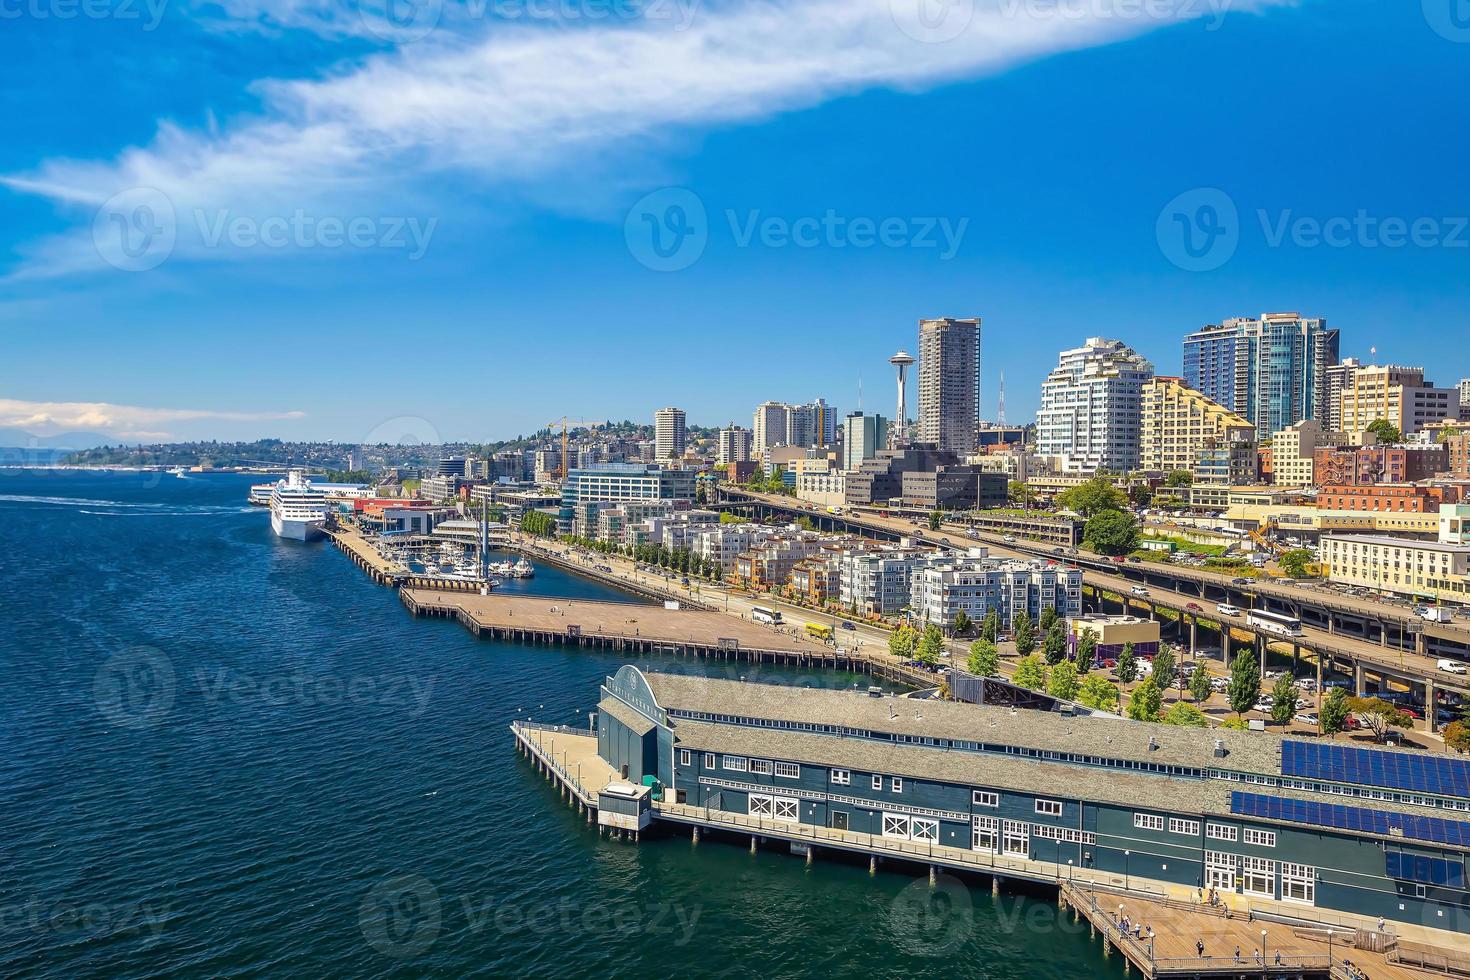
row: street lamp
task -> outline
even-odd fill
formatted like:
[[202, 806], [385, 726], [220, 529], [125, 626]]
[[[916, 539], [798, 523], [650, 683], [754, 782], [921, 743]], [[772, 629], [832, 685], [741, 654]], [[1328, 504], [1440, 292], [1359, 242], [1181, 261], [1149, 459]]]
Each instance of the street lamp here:
[[1329, 954], [1329, 976], [1332, 971], [1332, 945], [1334, 937], [1334, 931], [1329, 929], [1327, 934], [1328, 938]]
[[1129, 868], [1129, 861], [1131, 854], [1131, 850], [1125, 850], [1125, 891], [1130, 889]]
[[1263, 928], [1261, 931], [1261, 947], [1262, 965], [1265, 965], [1267, 961], [1267, 942], [1268, 934], [1267, 930]]

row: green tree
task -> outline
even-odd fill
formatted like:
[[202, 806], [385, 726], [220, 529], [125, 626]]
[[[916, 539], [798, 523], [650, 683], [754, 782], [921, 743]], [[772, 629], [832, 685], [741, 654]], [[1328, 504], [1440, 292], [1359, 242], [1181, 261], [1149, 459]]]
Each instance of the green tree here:
[[1032, 498], [1032, 491], [1026, 481], [1013, 480], [1008, 482], [1007, 493], [1010, 502], [1020, 505], [1024, 508], [1028, 508]]
[[1021, 612], [1014, 622], [1014, 643], [1018, 655], [1025, 656], [1033, 652], [1036, 645], [1036, 628], [1027, 613]]
[[1059, 507], [1072, 511], [1086, 519], [1106, 511], [1122, 511], [1127, 505], [1127, 497], [1105, 476], [1098, 476], [1084, 483], [1066, 490], [1057, 495], [1056, 502]]
[[1130, 553], [1138, 547], [1140, 536], [1137, 520], [1131, 515], [1120, 511], [1106, 510], [1088, 518], [1084, 527], [1083, 543], [1085, 547], [1099, 554], [1108, 555], [1120, 555]]
[[1062, 622], [1054, 622], [1051, 628], [1047, 631], [1043, 645], [1043, 655], [1047, 663], [1053, 665], [1065, 659], [1067, 652], [1067, 644]]
[[1098, 637], [1097, 632], [1090, 628], [1084, 628], [1078, 639], [1076, 653], [1074, 659], [1079, 663], [1079, 671], [1084, 663], [1089, 670], [1095, 660]]
[[1041, 661], [1033, 655], [1021, 659], [1017, 662], [1015, 671], [1012, 679], [1015, 684], [1021, 687], [1033, 690], [1041, 690], [1045, 687], [1046, 677], [1046, 670]]
[[808, 531], [814, 531], [817, 529], [815, 524], [810, 516], [803, 515], [797, 519], [796, 524], [801, 530]]
[[1151, 675], [1134, 689], [1130, 696], [1126, 711], [1126, 716], [1134, 720], [1149, 721], [1157, 721], [1162, 704], [1162, 694]]
[[894, 655], [903, 659], [912, 659], [918, 644], [919, 637], [916, 631], [908, 625], [900, 625], [890, 634], [889, 643], [890, 652]]
[[1323, 702], [1319, 715], [1321, 732], [1332, 737], [1344, 730], [1350, 713], [1349, 698], [1345, 690], [1334, 687]]
[[1236, 717], [1227, 719], [1222, 722], [1220, 727], [1227, 730], [1244, 731], [1248, 730], [1248, 722], [1242, 718]]
[[980, 676], [999, 676], [999, 655], [995, 646], [981, 639], [977, 639], [970, 646], [967, 667], [970, 673]]
[[1470, 752], [1470, 724], [1457, 720], [1446, 725], [1442, 732], [1447, 748], [1460, 753]]
[[740, 515], [730, 512], [722, 512], [719, 517], [719, 523], [724, 524], [736, 524], [745, 523], [746, 519]]
[[1376, 434], [1379, 444], [1396, 444], [1402, 442], [1402, 434], [1399, 428], [1386, 419], [1379, 418], [1368, 424], [1367, 431]]
[[942, 524], [942, 513], [937, 510], [930, 512], [927, 520], [928, 524], [928, 529], [932, 532], [937, 532], [941, 530]]
[[1046, 606], [1041, 611], [1038, 622], [1039, 632], [1044, 635], [1050, 631], [1059, 618], [1059, 614], [1054, 606]]
[[1129, 642], [1124, 645], [1118, 660], [1116, 670], [1119, 681], [1126, 684], [1134, 681], [1137, 676], [1137, 661], [1133, 643]]
[[1313, 554], [1308, 549], [1290, 549], [1278, 557], [1277, 561], [1282, 570], [1292, 578], [1305, 578], [1308, 574], [1308, 568], [1315, 560]]
[[1066, 700], [1073, 700], [1078, 692], [1079, 686], [1078, 674], [1075, 665], [1068, 661], [1063, 661], [1055, 666], [1051, 671], [1047, 683], [1047, 692], [1054, 697]]
[[1162, 722], [1167, 725], [1205, 728], [1209, 725], [1207, 716], [1195, 705], [1180, 701], [1173, 705], [1162, 717]]
[[1384, 740], [1390, 728], [1411, 728], [1413, 718], [1391, 703], [1376, 697], [1364, 698], [1348, 697], [1348, 708], [1358, 719], [1362, 725], [1370, 730], [1378, 742]]
[[1130, 486], [1127, 492], [1128, 500], [1136, 507], [1148, 507], [1153, 498], [1153, 492], [1146, 484], [1138, 483]]
[[999, 615], [995, 609], [991, 609], [983, 619], [980, 629], [980, 637], [992, 643], [996, 643], [1001, 630], [1001, 623]]
[[1152, 674], [1161, 690], [1166, 693], [1176, 680], [1177, 667], [1173, 653], [1167, 648], [1161, 646], [1153, 659], [1152, 668]]
[[1212, 690], [1210, 683], [1211, 675], [1206, 665], [1197, 661], [1196, 668], [1190, 678], [1189, 689], [1191, 695], [1196, 703], [1203, 703], [1211, 696]]
[[1296, 710], [1296, 704], [1299, 694], [1294, 678], [1286, 673], [1278, 678], [1273, 686], [1271, 694], [1271, 717], [1276, 724], [1285, 726], [1291, 720]]
[[1250, 710], [1259, 697], [1261, 680], [1260, 671], [1253, 652], [1248, 648], [1242, 648], [1237, 651], [1235, 660], [1231, 663], [1229, 683], [1227, 689], [1227, 699], [1231, 710], [1239, 716]]
[[924, 630], [917, 648], [916, 657], [922, 663], [932, 666], [938, 664], [945, 646], [943, 632], [937, 625], [927, 625]]
[[952, 629], [955, 636], [962, 636], [968, 633], [973, 624], [969, 617], [963, 610], [957, 611], [953, 622]]
[[1187, 470], [1174, 470], [1167, 474], [1165, 481], [1165, 485], [1172, 488], [1188, 487], [1192, 485], [1193, 481], [1193, 475], [1191, 471]]
[[1081, 681], [1077, 696], [1077, 701], [1093, 709], [1115, 713], [1118, 709], [1120, 698], [1119, 689], [1100, 675], [1089, 675]]

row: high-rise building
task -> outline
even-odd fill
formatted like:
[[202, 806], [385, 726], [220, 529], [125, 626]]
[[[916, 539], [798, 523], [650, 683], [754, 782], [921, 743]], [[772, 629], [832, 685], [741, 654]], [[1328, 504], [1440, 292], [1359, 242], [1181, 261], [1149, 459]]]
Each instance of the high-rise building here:
[[1470, 379], [1463, 379], [1458, 382], [1457, 386], [1460, 396], [1460, 420], [1470, 420]]
[[814, 440], [813, 445], [820, 446], [832, 446], [836, 440], [838, 422], [835, 409], [823, 399], [819, 397], [812, 402]]
[[1181, 378], [1160, 376], [1143, 383], [1141, 402], [1141, 468], [1148, 471], [1167, 472], [1192, 469], [1197, 461], [1197, 454], [1206, 449], [1215, 449], [1237, 442], [1253, 442], [1255, 429], [1248, 420], [1184, 384]]
[[1378, 419], [1386, 420], [1406, 436], [1416, 432], [1429, 423], [1446, 419], [1458, 420], [1461, 396], [1457, 388], [1438, 388], [1425, 381], [1423, 368], [1388, 366], [1359, 366], [1340, 392], [1339, 414], [1341, 431], [1361, 432]]
[[717, 454], [717, 463], [722, 465], [735, 462], [745, 462], [751, 460], [752, 444], [752, 432], [748, 429], [731, 424], [719, 430]]
[[871, 459], [887, 446], [889, 422], [880, 415], [865, 415], [857, 411], [848, 415], [843, 421], [842, 469], [849, 470], [858, 468], [864, 460]]
[[683, 410], [671, 407], [658, 409], [655, 415], [655, 458], [661, 460], [679, 459], [684, 456], [686, 445], [686, 416]]
[[1316, 419], [1324, 430], [1342, 432], [1341, 396], [1344, 389], [1349, 386], [1354, 375], [1362, 365], [1357, 358], [1346, 358], [1337, 363], [1328, 366], [1325, 372], [1323, 390], [1323, 410], [1320, 418]]
[[1143, 384], [1153, 377], [1153, 364], [1120, 341], [1102, 338], [1089, 338], [1084, 346], [1061, 352], [1058, 365], [1043, 382], [1040, 408], [1037, 418], [1037, 454], [1055, 459], [1063, 474], [1122, 473], [1137, 469], [1141, 461], [1140, 438]]
[[1304, 419], [1322, 419], [1326, 412], [1327, 368], [1338, 363], [1339, 335], [1320, 318], [1305, 318], [1296, 312], [1263, 314], [1259, 319], [1232, 318], [1187, 335], [1184, 341], [1183, 374], [1186, 383], [1226, 408], [1249, 419], [1261, 435], [1277, 431]]
[[766, 401], [757, 407], [754, 414], [753, 427], [753, 453], [758, 454], [774, 447], [787, 444], [788, 417], [791, 409], [784, 403], [773, 401]]
[[939, 449], [967, 455], [973, 451], [976, 425], [978, 420], [978, 394], [981, 342], [981, 320], [977, 318], [964, 319], [938, 318], [919, 320], [919, 362], [920, 412], [918, 442], [936, 445]]

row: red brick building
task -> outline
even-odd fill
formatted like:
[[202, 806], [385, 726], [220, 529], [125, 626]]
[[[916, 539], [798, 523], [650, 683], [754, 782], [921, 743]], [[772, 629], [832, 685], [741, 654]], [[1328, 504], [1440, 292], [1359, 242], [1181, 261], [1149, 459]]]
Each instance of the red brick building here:
[[1437, 512], [1442, 503], [1458, 503], [1461, 497], [1460, 488], [1453, 486], [1433, 486], [1378, 484], [1362, 486], [1326, 486], [1318, 493], [1317, 504], [1319, 509], [1334, 510], [1404, 513], [1424, 513]]
[[1361, 447], [1320, 448], [1314, 454], [1314, 477], [1316, 485], [1323, 487], [1352, 487], [1376, 485], [1413, 483], [1429, 479], [1446, 470], [1448, 455], [1443, 445], [1392, 446], [1374, 445]]

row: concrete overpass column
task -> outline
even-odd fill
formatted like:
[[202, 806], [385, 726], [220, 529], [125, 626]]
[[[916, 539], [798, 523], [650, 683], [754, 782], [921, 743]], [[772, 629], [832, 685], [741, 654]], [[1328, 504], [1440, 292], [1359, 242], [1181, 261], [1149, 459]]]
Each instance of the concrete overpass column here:
[[1189, 639], [1189, 653], [1192, 658], [1195, 654], [1197, 647], [1198, 615], [1190, 616]]
[[1422, 656], [1426, 654], [1426, 633], [1421, 629], [1413, 632], [1414, 642], [1414, 648], [1416, 655]]
[[1362, 698], [1364, 696], [1365, 686], [1365, 669], [1362, 661], [1355, 661], [1353, 667], [1354, 696]]
[[1300, 645], [1296, 643], [1292, 643], [1292, 673], [1294, 678], [1299, 673], [1300, 661]]
[[1386, 648], [1388, 647], [1388, 626], [1386, 622], [1380, 620], [1380, 646]]
[[1427, 676], [1425, 684], [1425, 715], [1429, 730], [1432, 734], [1440, 729], [1437, 720], [1436, 687], [1433, 676]]

